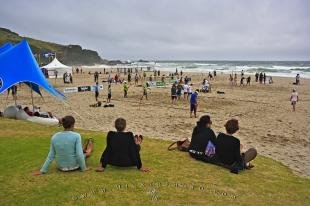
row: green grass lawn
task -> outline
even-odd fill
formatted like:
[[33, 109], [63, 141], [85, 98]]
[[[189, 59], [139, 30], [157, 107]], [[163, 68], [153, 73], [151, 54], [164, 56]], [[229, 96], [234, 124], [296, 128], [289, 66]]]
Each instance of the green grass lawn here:
[[255, 167], [251, 170], [235, 175], [225, 169], [193, 160], [185, 153], [174, 151], [169, 153], [166, 148], [171, 142], [146, 138], [143, 143], [141, 152], [143, 165], [151, 169], [151, 173], [143, 173], [134, 168], [124, 169], [108, 166], [105, 172], [97, 174], [94, 170], [97, 166], [102, 152], [105, 146], [105, 134], [91, 131], [79, 131], [82, 135], [83, 139], [93, 137], [95, 141], [95, 149], [92, 157], [87, 160], [87, 165], [94, 169], [87, 172], [72, 172], [66, 173], [57, 171], [54, 162], [45, 176], [33, 176], [32, 172], [39, 169], [44, 162], [48, 152], [51, 135], [62, 128], [42, 126], [22, 121], [8, 120], [0, 118], [0, 205], [95, 205], [282, 205], [310, 205], [310, 180], [294, 175], [290, 169], [271, 159], [260, 156], [254, 161]]

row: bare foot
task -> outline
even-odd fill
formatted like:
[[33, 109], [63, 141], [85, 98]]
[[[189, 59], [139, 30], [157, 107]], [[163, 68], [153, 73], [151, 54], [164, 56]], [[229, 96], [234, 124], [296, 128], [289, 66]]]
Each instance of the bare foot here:
[[150, 172], [150, 169], [146, 168], [140, 168], [140, 171], [143, 172]]
[[106, 169], [101, 166], [100, 166], [94, 171], [99, 172], [104, 172], [104, 170], [104, 169]]

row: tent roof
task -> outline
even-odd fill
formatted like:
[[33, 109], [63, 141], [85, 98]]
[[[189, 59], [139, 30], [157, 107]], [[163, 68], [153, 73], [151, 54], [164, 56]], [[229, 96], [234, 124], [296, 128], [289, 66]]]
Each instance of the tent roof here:
[[52, 95], [58, 98], [58, 99], [65, 100], [66, 98], [62, 93], [57, 90], [47, 81], [37, 63], [32, 53], [28, 43], [25, 39], [19, 43], [4, 52], [0, 53], [0, 94], [8, 89], [12, 86], [16, 84], [16, 83], [25, 82], [33, 83], [43, 88]]
[[49, 69], [66, 68], [64, 69], [69, 68], [67, 69], [71, 68], [65, 65], [60, 62], [59, 61], [56, 57], [55, 57], [52, 62], [51, 61], [48, 65], [42, 66], [42, 68]]

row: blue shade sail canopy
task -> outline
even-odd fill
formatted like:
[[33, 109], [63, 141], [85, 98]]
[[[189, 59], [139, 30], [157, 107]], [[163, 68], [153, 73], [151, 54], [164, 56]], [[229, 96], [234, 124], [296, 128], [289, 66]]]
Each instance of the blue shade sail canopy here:
[[44, 76], [35, 59], [32, 53], [28, 43], [26, 40], [22, 40], [21, 42], [1, 53], [0, 54], [0, 94], [2, 93], [12, 86], [18, 83], [22, 82], [26, 82], [30, 83], [35, 84], [43, 88], [52, 95], [61, 100], [65, 100], [66, 98], [62, 93], [54, 88], [47, 80]]
[[[29, 82], [25, 82], [26, 85], [28, 86], [34, 91], [42, 97], [42, 95], [38, 85], [37, 84], [33, 84]], [[4, 44], [0, 47], [0, 54], [8, 50], [13, 47], [13, 44], [10, 42], [8, 42]], [[9, 93], [10, 89], [10, 87], [8, 90]]]
[[8, 42], [6, 43], [2, 45], [1, 44], [0, 50], [0, 54], [8, 50], [13, 47], [12, 43]]

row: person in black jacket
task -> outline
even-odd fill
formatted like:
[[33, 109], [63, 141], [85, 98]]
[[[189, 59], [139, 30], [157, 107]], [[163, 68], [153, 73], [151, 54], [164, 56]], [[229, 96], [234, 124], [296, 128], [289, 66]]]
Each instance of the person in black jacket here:
[[241, 152], [243, 145], [239, 143], [241, 141], [232, 135], [239, 130], [238, 120], [234, 119], [231, 119], [226, 122], [225, 126], [227, 134], [221, 133], [219, 134], [217, 138], [216, 153], [218, 161], [224, 165], [231, 169], [231, 172], [236, 173], [240, 170], [248, 169], [254, 166], [250, 165], [250, 161], [254, 159], [257, 155], [257, 152], [255, 148], [251, 148], [246, 151], [247, 152], [241, 153]]
[[203, 115], [197, 123], [197, 125], [194, 129], [192, 135], [191, 142], [188, 150], [191, 157], [195, 158], [195, 159], [203, 161], [209, 163], [216, 163], [216, 157], [214, 153], [209, 154], [208, 150], [208, 146], [211, 144], [214, 148], [216, 145], [216, 136], [212, 129], [210, 128], [212, 124], [212, 122], [209, 115]]
[[125, 132], [126, 126], [126, 120], [122, 118], [118, 118], [115, 122], [115, 127], [117, 131], [109, 131], [107, 137], [107, 143], [106, 148], [103, 153], [100, 160], [100, 166], [95, 170], [102, 173], [108, 164], [115, 166], [124, 167], [136, 166], [140, 171], [144, 172], [148, 172], [149, 170], [143, 168], [139, 152], [140, 150], [140, 146], [141, 140], [135, 140], [134, 136], [132, 132]]

